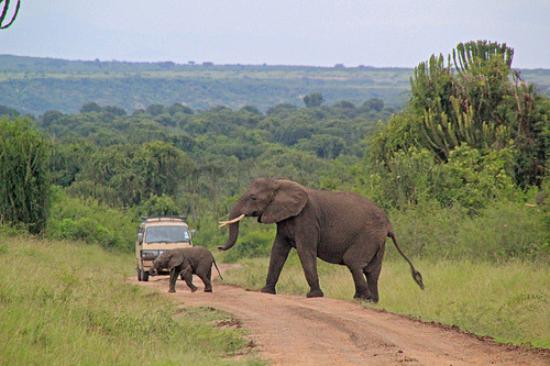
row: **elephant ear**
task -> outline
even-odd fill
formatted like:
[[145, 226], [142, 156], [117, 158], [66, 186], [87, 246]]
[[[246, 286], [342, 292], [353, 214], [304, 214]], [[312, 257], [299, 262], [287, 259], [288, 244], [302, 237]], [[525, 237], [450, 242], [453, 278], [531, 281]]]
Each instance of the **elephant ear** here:
[[170, 257], [167, 264], [167, 268], [170, 269], [171, 269], [182, 264], [183, 260], [183, 256], [179, 255], [177, 254], [179, 253], [171, 253]]
[[279, 180], [275, 190], [275, 194], [272, 202], [267, 207], [261, 217], [261, 223], [276, 223], [297, 215], [301, 212], [307, 203], [308, 197], [304, 187], [294, 182], [285, 180]]

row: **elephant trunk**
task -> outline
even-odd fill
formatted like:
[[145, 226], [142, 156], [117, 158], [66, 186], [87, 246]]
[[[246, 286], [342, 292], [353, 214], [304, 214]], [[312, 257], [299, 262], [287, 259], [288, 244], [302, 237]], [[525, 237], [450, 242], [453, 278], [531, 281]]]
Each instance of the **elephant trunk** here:
[[229, 221], [235, 221], [229, 224], [229, 238], [223, 246], [218, 247], [219, 250], [225, 250], [229, 249], [234, 246], [237, 240], [239, 233], [239, 222], [240, 220], [235, 220], [241, 217], [242, 220], [242, 217], [240, 203], [237, 203], [233, 208], [230, 213], [229, 217]]

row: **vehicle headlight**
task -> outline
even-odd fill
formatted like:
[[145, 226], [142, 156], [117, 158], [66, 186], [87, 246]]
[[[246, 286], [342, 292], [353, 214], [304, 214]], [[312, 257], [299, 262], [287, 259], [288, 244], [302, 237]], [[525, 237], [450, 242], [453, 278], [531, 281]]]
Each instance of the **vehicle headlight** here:
[[159, 254], [159, 251], [157, 250], [143, 250], [141, 254], [142, 258], [145, 259], [152, 260], [156, 258]]

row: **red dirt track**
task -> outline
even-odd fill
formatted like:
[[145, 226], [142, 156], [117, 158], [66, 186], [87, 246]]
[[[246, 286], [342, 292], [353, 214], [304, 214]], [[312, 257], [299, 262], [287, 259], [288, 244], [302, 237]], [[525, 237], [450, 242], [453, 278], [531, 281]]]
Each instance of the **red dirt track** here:
[[[273, 365], [430, 365], [550, 365], [550, 352], [533, 350], [495, 344], [455, 330], [411, 320], [394, 314], [367, 309], [356, 303], [326, 298], [308, 299], [304, 297], [285, 295], [270, 295], [215, 283], [213, 293], [202, 293], [202, 283], [197, 277], [194, 281], [200, 290], [192, 294], [183, 281], [178, 280], [176, 287], [177, 293], [165, 295], [183, 306], [208, 306], [231, 313], [250, 331], [250, 337], [259, 348], [259, 355]], [[168, 277], [152, 277], [148, 283], [141, 281], [140, 285], [154, 288], [166, 293], [168, 289]], [[139, 283], [133, 278], [132, 283]]]

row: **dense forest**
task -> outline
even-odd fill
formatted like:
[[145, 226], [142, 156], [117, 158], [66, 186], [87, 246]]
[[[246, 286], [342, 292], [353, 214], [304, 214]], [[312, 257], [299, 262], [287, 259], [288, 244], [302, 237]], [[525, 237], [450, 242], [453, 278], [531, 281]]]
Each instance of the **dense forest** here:
[[[265, 112], [274, 105], [285, 103], [301, 106], [304, 96], [319, 91], [330, 105], [344, 99], [358, 105], [371, 98], [382, 98], [387, 106], [398, 110], [405, 105], [410, 94], [409, 80], [413, 70], [406, 68], [378, 68], [366, 66], [348, 67], [341, 65], [329, 67], [258, 65], [216, 65], [210, 62], [176, 64], [172, 62], [138, 63], [111, 61], [71, 61], [56, 59], [0, 55], [0, 104], [12, 107], [23, 113], [38, 115], [50, 110], [58, 110], [65, 113], [75, 113], [86, 103], [95, 102], [103, 106], [111, 105], [123, 108], [130, 112], [155, 104], [169, 105], [179, 103], [194, 109], [208, 109], [221, 105], [237, 110], [250, 104]], [[536, 85], [542, 93], [550, 95], [550, 69], [521, 70], [522, 78]]]

